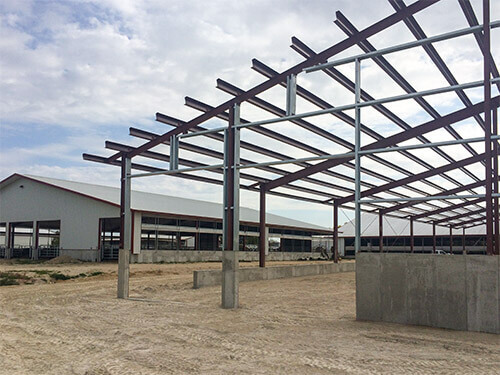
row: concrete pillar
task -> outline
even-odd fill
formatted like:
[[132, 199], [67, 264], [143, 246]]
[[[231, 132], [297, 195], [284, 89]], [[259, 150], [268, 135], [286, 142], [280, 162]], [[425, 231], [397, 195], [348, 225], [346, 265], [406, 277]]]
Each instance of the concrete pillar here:
[[133, 249], [132, 253], [134, 254], [138, 254], [140, 253], [141, 245], [141, 236], [142, 214], [143, 213], [134, 211], [133, 216], [133, 236], [132, 241], [133, 245], [132, 249]]
[[238, 308], [239, 298], [239, 251], [223, 251], [222, 254], [222, 308]]

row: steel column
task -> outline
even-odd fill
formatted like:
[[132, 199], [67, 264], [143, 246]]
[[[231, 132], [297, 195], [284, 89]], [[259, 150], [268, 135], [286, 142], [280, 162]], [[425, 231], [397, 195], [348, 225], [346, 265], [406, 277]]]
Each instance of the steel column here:
[[483, 46], [484, 78], [484, 106], [485, 128], [485, 161], [486, 205], [486, 240], [487, 254], [493, 255], [493, 218], [492, 195], [492, 171], [491, 148], [491, 95], [490, 72], [491, 68], [490, 41], [490, 4], [489, 0], [483, 0], [483, 24], [484, 42]]
[[[494, 206], [494, 216], [493, 214], [495, 230], [494, 251], [496, 255], [500, 254], [500, 212], [499, 198], [495, 197], [493, 200]], [[493, 193], [498, 195], [499, 191], [499, 153], [496, 140], [494, 143], [493, 158]], [[493, 109], [493, 135], [498, 135], [498, 108]]]
[[383, 252], [383, 214], [381, 210], [379, 210], [379, 251], [382, 252]]
[[433, 227], [432, 225], [433, 229], [433, 254], [437, 253], [436, 252], [436, 224], [437, 223], [433, 222]]
[[338, 220], [338, 205], [334, 200], [333, 211], [333, 251], [332, 256], [334, 263], [338, 263], [339, 259], [338, 238], [338, 229], [339, 225]]
[[[360, 183], [361, 179], [361, 162], [359, 153], [361, 146], [361, 132], [360, 125], [361, 121], [360, 116], [361, 114], [359, 106], [355, 106], [355, 146], [354, 150], [355, 156], [354, 155], [355, 163], [355, 192], [354, 196], [355, 210], [355, 253], [360, 252], [361, 242], [361, 205], [360, 201], [361, 195], [361, 187]], [[355, 104], [360, 104], [361, 84], [361, 72], [360, 61], [358, 58], [355, 62]]]
[[131, 227], [132, 223], [131, 212], [131, 181], [130, 177], [131, 171], [131, 159], [127, 154], [122, 154], [121, 165], [121, 189], [120, 212], [121, 225], [120, 230], [120, 243], [118, 265], [118, 277], [117, 298], [128, 298], [129, 294], [129, 271], [131, 244]]
[[414, 222], [413, 217], [410, 217], [410, 252], [413, 253], [414, 253]]
[[265, 261], [266, 253], [265, 255], [266, 245], [266, 194], [265, 185], [261, 183], [260, 188], [260, 196], [259, 219], [259, 267], [265, 267]]
[[464, 226], [462, 236], [462, 248], [464, 256], [466, 253], [467, 255], [466, 248], [466, 238], [465, 233], [466, 229]]
[[239, 196], [240, 186], [239, 171], [238, 167], [240, 162], [240, 131], [234, 126], [240, 123], [240, 108], [239, 104], [235, 104], [230, 110], [229, 115], [229, 125], [224, 134], [225, 139], [224, 144], [224, 195], [223, 199], [224, 203], [223, 222], [223, 251], [222, 274], [222, 291], [221, 295], [223, 308], [237, 308], [239, 301], [239, 277], [238, 270], [239, 266], [238, 262], [239, 244]]
[[452, 227], [451, 224], [449, 228], [450, 234], [450, 254], [453, 255], [453, 238]]

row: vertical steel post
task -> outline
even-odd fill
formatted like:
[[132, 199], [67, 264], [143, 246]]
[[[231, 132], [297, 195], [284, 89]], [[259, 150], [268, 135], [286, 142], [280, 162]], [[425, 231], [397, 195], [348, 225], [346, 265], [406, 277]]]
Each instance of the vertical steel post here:
[[121, 220], [120, 237], [120, 243], [118, 265], [118, 281], [117, 294], [118, 298], [128, 298], [129, 294], [129, 271], [131, 244], [131, 226], [132, 222], [131, 213], [131, 181], [130, 177], [131, 171], [131, 159], [126, 154], [122, 154], [121, 161], [121, 185], [120, 216]]
[[292, 74], [287, 77], [286, 106], [286, 115], [288, 116], [295, 115], [296, 113], [296, 90], [297, 86], [296, 79], [296, 75]]
[[483, 30], [484, 36], [483, 45], [484, 79], [484, 106], [485, 128], [485, 159], [486, 207], [486, 240], [487, 254], [493, 255], [493, 218], [492, 195], [492, 164], [491, 141], [491, 92], [490, 75], [491, 65], [490, 42], [490, 4], [489, 0], [483, 0]]
[[451, 224], [449, 228], [450, 238], [450, 254], [453, 255], [453, 238], [452, 227]]
[[[494, 215], [495, 231], [494, 252], [497, 256], [500, 254], [500, 209], [499, 198], [495, 197], [493, 200], [494, 204]], [[497, 195], [499, 192], [499, 184], [498, 180], [499, 174], [499, 164], [498, 141], [494, 141], [493, 160], [493, 192]], [[498, 108], [493, 109], [493, 135], [498, 135]]]
[[175, 135], [174, 135], [170, 137], [170, 157], [169, 168], [170, 170], [174, 170], [178, 169], [178, 165], [179, 165], [178, 161], [179, 157], [179, 138]]
[[410, 252], [413, 253], [414, 253], [414, 221], [413, 217], [410, 217]]
[[466, 230], [464, 226], [462, 236], [462, 246], [463, 254], [465, 255], [467, 254], [466, 247], [466, 239], [465, 232]]
[[265, 255], [266, 245], [266, 195], [265, 184], [260, 184], [260, 197], [259, 220], [259, 267], [265, 267], [265, 261], [266, 253]]
[[379, 210], [379, 251], [382, 252], [383, 252], [383, 215], [381, 210]]
[[222, 290], [222, 308], [237, 308], [239, 297], [239, 276], [238, 272], [239, 234], [239, 168], [240, 158], [239, 154], [240, 148], [240, 130], [233, 126], [240, 124], [240, 105], [236, 104], [229, 110], [229, 125], [224, 134], [224, 183], [223, 187], [224, 191], [223, 234]]
[[334, 200], [333, 211], [333, 251], [332, 256], [334, 263], [338, 263], [339, 259], [338, 238], [338, 226], [339, 228], [338, 219], [338, 205]]
[[[361, 134], [360, 127], [361, 121], [360, 116], [361, 114], [359, 106], [355, 106], [355, 111], [355, 186], [355, 253], [359, 253], [361, 246], [361, 211], [360, 207], [361, 189], [361, 174], [360, 155], [359, 153], [361, 145]], [[355, 104], [359, 104], [361, 96], [361, 71], [360, 60], [356, 58], [355, 63]]]
[[436, 252], [436, 225], [434, 221], [433, 223], [433, 251], [432, 251], [434, 255]]

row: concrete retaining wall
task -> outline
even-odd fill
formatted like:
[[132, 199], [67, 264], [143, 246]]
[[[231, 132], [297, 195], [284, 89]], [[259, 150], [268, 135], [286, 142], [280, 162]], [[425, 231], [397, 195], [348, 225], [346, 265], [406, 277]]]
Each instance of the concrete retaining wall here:
[[380, 321], [438, 327], [459, 330], [477, 331], [493, 333], [500, 333], [500, 288], [499, 271], [500, 265], [498, 256], [467, 255], [397, 254], [360, 253], [356, 257], [356, 315], [358, 320]]
[[[131, 259], [132, 263], [179, 262], [192, 262], [215, 261], [222, 261], [222, 251], [214, 251], [164, 250], [141, 250], [140, 254], [132, 254]], [[305, 252], [271, 252], [266, 257], [267, 260], [272, 261], [283, 261], [305, 259], [320, 259], [321, 255], [320, 253]], [[259, 258], [259, 252], [241, 251], [239, 253], [239, 261], [257, 261]]]
[[[290, 266], [277, 266], [261, 268], [257, 267], [243, 267], [238, 270], [240, 282], [263, 280], [268, 280], [286, 278], [327, 274], [342, 272], [355, 272], [355, 262], [343, 263], [325, 263], [323, 264], [294, 265]], [[222, 271], [218, 270], [203, 270], [199, 271], [194, 271], [193, 278], [193, 289], [211, 286], [220, 285], [222, 278]]]

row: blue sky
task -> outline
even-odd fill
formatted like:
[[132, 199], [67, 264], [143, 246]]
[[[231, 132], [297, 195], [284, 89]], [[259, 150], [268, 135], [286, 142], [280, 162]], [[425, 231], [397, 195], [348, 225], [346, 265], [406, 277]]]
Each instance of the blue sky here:
[[[132, 126], [158, 133], [167, 131], [168, 127], [154, 121], [154, 113], [161, 112], [187, 121], [200, 113], [183, 105], [185, 95], [216, 105], [228, 99], [228, 95], [215, 88], [215, 79], [220, 78], [246, 89], [263, 81], [263, 77], [249, 68], [254, 56], [279, 72], [303, 60], [289, 48], [291, 36], [297, 36], [318, 52], [343, 39], [344, 35], [333, 23], [336, 10], [340, 10], [360, 29], [392, 13], [393, 9], [386, 0], [334, 1], [267, 0], [157, 1], [108, 0], [94, 1], [3, 0], [0, 4], [0, 180], [15, 172], [118, 186], [119, 169], [83, 161], [82, 152], [109, 155], [110, 151], [104, 149], [104, 141], [109, 140], [136, 145], [143, 141], [128, 136], [128, 128]], [[438, 50], [461, 83], [482, 78], [481, 61], [474, 39], [469, 37], [455, 42], [437, 44]], [[447, 85], [422, 50], [387, 57], [418, 90]], [[222, 193], [218, 186], [194, 185], [168, 176], [134, 181], [134, 188], [153, 192], [221, 202]], [[444, 0], [416, 17], [428, 36], [468, 26], [456, 0]], [[331, 210], [327, 207], [316, 207], [283, 199], [268, 201], [269, 211], [331, 227]], [[368, 63], [363, 67], [363, 86], [377, 97], [399, 94], [401, 90], [374, 64]], [[325, 77], [311, 75], [300, 79], [299, 83], [328, 99], [334, 106], [352, 102], [352, 95], [333, 84], [325, 85]], [[369, 40], [378, 48], [414, 39], [404, 25], [398, 25]], [[327, 151], [339, 153], [346, 150], [287, 125], [275, 127], [290, 136], [305, 139]], [[428, 120], [429, 116], [413, 103], [405, 102], [391, 108], [412, 125]], [[397, 129], [378, 114], [366, 110], [362, 119], [383, 135], [393, 134]], [[451, 94], [429, 99], [443, 115], [462, 106], [456, 98]], [[317, 124], [341, 136], [350, 137], [353, 129], [333, 120], [318, 119]], [[284, 90], [275, 88], [261, 97], [281, 107], [284, 103]], [[310, 155], [267, 140], [266, 145], [297, 157]], [[254, 193], [242, 192], [242, 205], [258, 208], [258, 198]], [[241, 114], [252, 119], [271, 117], [247, 105]], [[466, 122], [456, 127], [465, 136], [477, 136], [474, 123]], [[492, 1], [492, 19], [500, 19], [500, 2]], [[493, 53], [498, 58], [498, 30], [492, 32]], [[481, 90], [467, 92], [473, 102], [481, 101]], [[472, 0], [475, 11], [481, 17], [481, 0]], [[298, 102], [298, 111], [315, 109], [306, 103]], [[429, 137], [436, 140], [446, 139], [447, 135], [437, 132]], [[428, 154], [429, 163], [441, 164], [439, 157]], [[360, 49], [350, 48], [343, 56], [359, 53]], [[460, 159], [462, 150], [457, 148], [449, 151]], [[352, 78], [352, 66], [340, 69]], [[413, 169], [408, 160], [400, 159], [401, 164]], [[261, 142], [260, 138], [249, 135], [248, 141]], [[379, 168], [367, 161], [366, 167]], [[221, 145], [205, 143], [214, 147]]]

